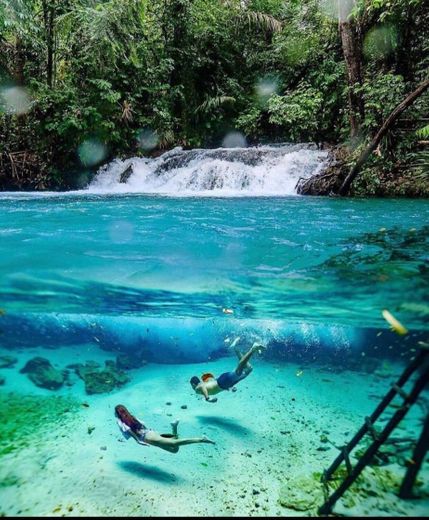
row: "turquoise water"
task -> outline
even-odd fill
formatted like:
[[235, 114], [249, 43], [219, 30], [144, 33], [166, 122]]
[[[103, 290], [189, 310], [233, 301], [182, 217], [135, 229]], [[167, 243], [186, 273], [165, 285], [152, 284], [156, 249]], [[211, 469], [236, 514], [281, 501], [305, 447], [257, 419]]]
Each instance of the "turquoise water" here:
[[[422, 200], [359, 200], [294, 197], [179, 197], [133, 194], [98, 194], [83, 192], [52, 194], [1, 193], [0, 198], [0, 358], [4, 365], [0, 372], [0, 407], [5, 418], [0, 433], [3, 444], [0, 469], [1, 515], [168, 515], [293, 515], [296, 499], [280, 489], [286, 483], [300, 492], [302, 485], [291, 480], [302, 473], [318, 493], [321, 473], [362, 424], [403, 369], [404, 363], [415, 356], [417, 340], [426, 338], [429, 327], [429, 202]], [[217, 440], [217, 445], [183, 447], [177, 456], [120, 439], [112, 410], [121, 401], [156, 430], [166, 431], [173, 417], [180, 419], [181, 436], [206, 435]], [[398, 434], [409, 441], [387, 468], [376, 468], [388, 484], [372, 483], [371, 493], [360, 490], [364, 513], [380, 510], [404, 515], [427, 511], [427, 502], [412, 505], [398, 501], [392, 491], [391, 469], [401, 478], [405, 470], [405, 460], [421, 428], [421, 410], [415, 406]], [[221, 392], [217, 405], [207, 403], [191, 392], [189, 377], [209, 371], [218, 374], [233, 368], [236, 360], [228, 345], [239, 334], [242, 352], [255, 340], [267, 344], [267, 351], [251, 359], [255, 371], [238, 385], [238, 392]], [[136, 365], [124, 368], [127, 380], [92, 395], [76, 368], [87, 362], [112, 382], [106, 367], [119, 367], [119, 355], [126, 353]], [[48, 389], [22, 369], [37, 355], [47, 359], [64, 378], [61, 388]], [[411, 330], [405, 338], [392, 333], [381, 315], [385, 308]], [[321, 493], [306, 509], [315, 511], [322, 502]], [[427, 463], [421, 475], [427, 489]], [[379, 503], [368, 505], [375, 492]]]
[[[429, 327], [429, 309], [427, 305], [429, 274], [429, 202], [420, 200], [339, 200], [295, 197], [275, 198], [210, 199], [196, 198], [179, 199], [133, 195], [113, 196], [77, 195], [39, 196], [6, 194], [0, 197], [0, 295], [3, 309], [9, 314], [40, 313], [92, 314], [103, 316], [199, 318], [306, 321], [313, 323], [376, 327], [385, 325], [380, 311], [387, 307], [410, 328], [426, 331]], [[222, 313], [225, 308], [231, 309], [233, 314]]]

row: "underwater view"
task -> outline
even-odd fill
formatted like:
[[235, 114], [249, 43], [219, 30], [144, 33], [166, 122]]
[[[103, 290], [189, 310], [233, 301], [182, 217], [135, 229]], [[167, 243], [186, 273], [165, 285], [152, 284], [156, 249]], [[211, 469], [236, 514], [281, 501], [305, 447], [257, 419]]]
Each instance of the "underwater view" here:
[[[297, 196], [294, 190], [299, 178], [316, 174], [326, 159], [325, 153], [310, 145], [185, 151], [177, 149], [156, 159], [117, 160], [100, 170], [81, 190], [62, 192], [0, 192], [0, 408], [0, 514], [4, 516], [315, 516], [325, 511], [320, 509], [395, 417], [399, 417], [379, 449], [368, 457], [361, 473], [325, 512], [342, 516], [429, 516], [429, 460], [426, 447], [419, 463], [415, 461], [419, 441], [427, 442], [429, 396], [426, 378], [415, 391], [412, 385], [426, 376], [429, 327], [429, 202], [422, 199], [349, 199]], [[398, 497], [405, 473], [413, 465], [418, 467], [409, 498]], [[377, 416], [371, 415], [411, 364], [412, 368]], [[345, 460], [328, 481], [322, 476], [341, 453]], [[348, 445], [365, 423], [368, 429], [356, 445]]]

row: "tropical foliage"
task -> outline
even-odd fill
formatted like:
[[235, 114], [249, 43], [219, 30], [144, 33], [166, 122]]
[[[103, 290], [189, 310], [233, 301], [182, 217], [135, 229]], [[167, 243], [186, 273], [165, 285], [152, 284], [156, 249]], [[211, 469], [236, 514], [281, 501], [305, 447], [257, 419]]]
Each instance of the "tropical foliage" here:
[[[219, 146], [228, 131], [241, 131], [249, 144], [264, 141], [310, 141], [347, 144], [352, 152], [368, 141], [392, 109], [427, 75], [429, 60], [429, 8], [426, 0], [297, 0], [0, 0], [0, 188], [44, 188], [78, 186], [94, 168], [113, 156], [156, 153], [171, 147]], [[429, 99], [427, 93], [412, 106], [383, 142], [356, 187], [356, 193], [378, 193], [371, 182], [382, 179], [381, 171], [425, 174]], [[354, 65], [359, 74], [349, 74]]]

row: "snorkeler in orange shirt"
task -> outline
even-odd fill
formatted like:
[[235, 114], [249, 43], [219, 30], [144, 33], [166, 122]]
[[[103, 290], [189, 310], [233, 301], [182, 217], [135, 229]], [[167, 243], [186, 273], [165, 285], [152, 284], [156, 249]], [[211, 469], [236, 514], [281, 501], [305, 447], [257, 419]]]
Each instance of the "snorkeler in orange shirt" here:
[[204, 396], [205, 400], [212, 403], [217, 402], [217, 398], [209, 396], [225, 391], [236, 391], [235, 384], [247, 377], [252, 372], [253, 368], [248, 362], [252, 355], [256, 352], [260, 352], [267, 347], [258, 343], [254, 343], [247, 353], [243, 354], [235, 347], [241, 337], [237, 337], [231, 345], [234, 349], [239, 359], [239, 363], [234, 371], [222, 373], [219, 377], [215, 378], [213, 374], [209, 373], [202, 374], [201, 381], [196, 375], [190, 379], [190, 383], [195, 392]]

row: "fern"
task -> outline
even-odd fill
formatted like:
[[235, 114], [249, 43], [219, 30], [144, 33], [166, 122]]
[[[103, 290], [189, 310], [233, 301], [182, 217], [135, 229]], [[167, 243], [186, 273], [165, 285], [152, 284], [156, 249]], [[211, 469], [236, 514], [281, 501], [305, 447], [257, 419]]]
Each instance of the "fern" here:
[[412, 155], [413, 157], [410, 167], [414, 174], [415, 179], [425, 180], [429, 180], [429, 150], [424, 150]]
[[416, 134], [418, 138], [425, 139], [429, 138], [429, 125], [427, 125], [421, 128], [416, 131]]

